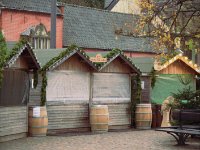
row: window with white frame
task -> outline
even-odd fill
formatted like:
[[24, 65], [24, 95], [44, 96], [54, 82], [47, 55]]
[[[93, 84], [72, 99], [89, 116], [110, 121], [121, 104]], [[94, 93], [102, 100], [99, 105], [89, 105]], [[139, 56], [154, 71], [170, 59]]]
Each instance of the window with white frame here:
[[46, 49], [50, 48], [50, 32], [47, 32], [47, 31], [44, 25], [42, 24], [38, 24], [40, 25], [30, 27], [23, 32], [21, 34], [22, 37], [27, 39], [32, 45], [33, 48], [38, 49]]
[[36, 26], [35, 31], [35, 33], [33, 33], [32, 38], [33, 47], [36, 49], [46, 49], [50, 48], [50, 37], [46, 30], [45, 26], [42, 24], [38, 24], [40, 25]]

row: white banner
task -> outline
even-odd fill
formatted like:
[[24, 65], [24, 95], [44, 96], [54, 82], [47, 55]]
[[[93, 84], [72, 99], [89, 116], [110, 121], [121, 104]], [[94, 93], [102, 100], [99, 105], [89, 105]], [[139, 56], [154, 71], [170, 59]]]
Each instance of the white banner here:
[[94, 73], [93, 76], [93, 101], [100, 101], [114, 100], [117, 102], [117, 100], [122, 101], [122, 100], [129, 101], [131, 96], [130, 93], [130, 79], [128, 74], [122, 74], [104, 73]]
[[81, 100], [89, 101], [89, 88], [90, 78], [90, 74], [85, 72], [69, 71], [51, 71], [53, 72], [48, 72], [47, 76], [48, 80], [47, 91], [47, 101], [63, 101], [68, 100], [72, 101]]

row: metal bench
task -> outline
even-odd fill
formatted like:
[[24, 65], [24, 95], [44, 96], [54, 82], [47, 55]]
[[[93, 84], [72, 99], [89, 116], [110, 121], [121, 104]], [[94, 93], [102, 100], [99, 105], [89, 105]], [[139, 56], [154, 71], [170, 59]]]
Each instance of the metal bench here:
[[[195, 121], [195, 123], [200, 124], [199, 119], [200, 114], [200, 110], [199, 109], [197, 110], [180, 110], [179, 114], [175, 117], [177, 118], [180, 124], [179, 126], [165, 127], [159, 128], [154, 130], [159, 131], [166, 132], [171, 135], [176, 139], [178, 145], [185, 145], [185, 142], [187, 138], [191, 135], [192, 136], [200, 136], [200, 125], [183, 125], [182, 121]], [[196, 118], [194, 118], [194, 113], [195, 115]], [[185, 115], [187, 116], [184, 116]]]
[[158, 131], [166, 132], [171, 135], [176, 139], [178, 145], [185, 145], [185, 142], [189, 135], [196, 135], [200, 136], [200, 131], [199, 129], [183, 128], [165, 127], [167, 128], [163, 127], [165, 128], [159, 128], [155, 130]]

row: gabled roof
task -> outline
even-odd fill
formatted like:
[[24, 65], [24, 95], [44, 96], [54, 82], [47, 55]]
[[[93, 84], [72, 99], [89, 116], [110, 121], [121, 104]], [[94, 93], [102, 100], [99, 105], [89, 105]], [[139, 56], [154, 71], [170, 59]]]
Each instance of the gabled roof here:
[[34, 49], [33, 51], [35, 54], [36, 58], [38, 61], [42, 69], [44, 67], [47, 62], [48, 62], [53, 58], [57, 56], [67, 48], [65, 48], [60, 49]]
[[149, 74], [152, 70], [152, 69], [154, 66], [154, 61], [155, 61], [154, 57], [137, 57], [135, 58], [130, 58], [135, 65], [140, 69], [142, 73], [146, 73]]
[[65, 49], [48, 49], [44, 50], [40, 49], [34, 50], [34, 52], [41, 66], [44, 70], [52, 70], [64, 62], [68, 59], [76, 54], [80, 56], [86, 63], [94, 69], [97, 70], [97, 69], [94, 63], [89, 60], [89, 56], [87, 56], [85, 52], [84, 52], [78, 48], [69, 48]]
[[178, 55], [167, 61], [162, 65], [161, 65], [157, 71], [160, 71], [166, 68], [170, 65], [178, 60], [182, 61], [184, 63], [189, 67], [194, 70], [197, 74], [200, 74], [200, 66], [198, 66], [198, 65], [193, 63], [192, 60], [189, 60], [188, 57], [181, 56], [183, 55], [181, 54]]
[[[129, 28], [135, 27], [139, 16], [129, 14], [125, 14], [121, 13], [111, 12], [104, 10], [97, 9], [71, 5], [67, 4], [65, 5], [64, 20], [63, 46], [68, 46], [74, 44], [80, 47], [87, 48], [92, 48], [109, 50], [114, 48], [118, 48], [122, 50], [141, 52], [153, 52], [153, 47], [152, 49], [151, 43], [153, 39], [148, 37], [139, 37], [129, 36], [128, 34], [130, 30]], [[122, 28], [124, 33], [125, 31], [127, 35], [116, 34], [116, 32], [121, 30]]]
[[107, 62], [96, 63], [94, 62], [98, 67], [98, 71], [100, 71], [107, 66], [116, 59], [118, 58], [122, 59], [125, 63], [126, 64], [133, 70], [137, 73], [140, 74], [141, 72], [139, 68], [132, 62], [130, 58], [129, 58], [125, 55], [124, 55], [122, 51], [118, 49], [113, 49], [112, 51], [108, 52], [89, 52], [85, 53], [90, 57], [96, 56], [94, 55], [99, 54], [103, 55], [102, 56], [102, 57], [107, 58]]
[[105, 65], [101, 65], [103, 66], [98, 69], [100, 71], [107, 66], [113, 61], [117, 58], [121, 58], [128, 66], [138, 74], [142, 74], [141, 73], [140, 69], [136, 66], [135, 65], [129, 58], [124, 55], [120, 53], [114, 56], [114, 57], [110, 59], [105, 63], [103, 64]]
[[33, 32], [35, 30], [36, 26], [32, 26], [30, 27], [21, 33], [22, 36], [30, 36], [31, 32]]
[[[7, 67], [11, 67], [16, 61], [20, 56], [26, 52], [27, 52], [26, 54], [30, 55], [28, 56], [30, 57], [26, 56], [26, 61], [30, 64], [29, 69], [39, 69], [40, 67], [39, 63], [38, 63], [36, 58], [32, 50], [32, 49], [29, 44], [25, 44], [25, 45], [20, 48], [19, 48], [17, 52], [15, 52], [15, 54], [9, 58], [5, 64], [5, 68]], [[12, 49], [10, 52], [12, 53]]]
[[[1, 0], [0, 4], [0, 8], [6, 8], [18, 10], [23, 10], [36, 12], [51, 13], [51, 0]], [[57, 9], [57, 14], [61, 14], [59, 9]]]
[[200, 66], [198, 66], [195, 64], [190, 60], [186, 57], [181, 55], [182, 54], [180, 54], [176, 56], [167, 61], [166, 60], [164, 64], [160, 63], [161, 64], [154, 62], [157, 60], [153, 57], [148, 57], [150, 58], [145, 57], [131, 58], [131, 59], [136, 66], [140, 69], [142, 73], [147, 73], [147, 74], [151, 73], [153, 67], [157, 72], [158, 72], [166, 68], [171, 64], [178, 60], [182, 61], [183, 62], [189, 67], [193, 70], [198, 74], [200, 74]]

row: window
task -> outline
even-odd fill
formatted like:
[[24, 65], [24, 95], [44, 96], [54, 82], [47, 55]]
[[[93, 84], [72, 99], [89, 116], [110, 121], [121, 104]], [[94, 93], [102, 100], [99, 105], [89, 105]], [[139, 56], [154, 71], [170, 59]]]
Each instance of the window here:
[[42, 24], [40, 24], [36, 26], [33, 26], [29, 28], [22, 33], [21, 32], [21, 36], [25, 38], [32, 44], [33, 48], [38, 49], [46, 49], [50, 48], [50, 32], [47, 32], [47, 31], [44, 25]]
[[43, 24], [39, 24], [41, 25], [36, 26], [35, 31], [32, 36], [34, 38], [32, 39], [33, 47], [36, 49], [46, 49], [50, 48], [50, 37], [46, 30], [45, 26]]

